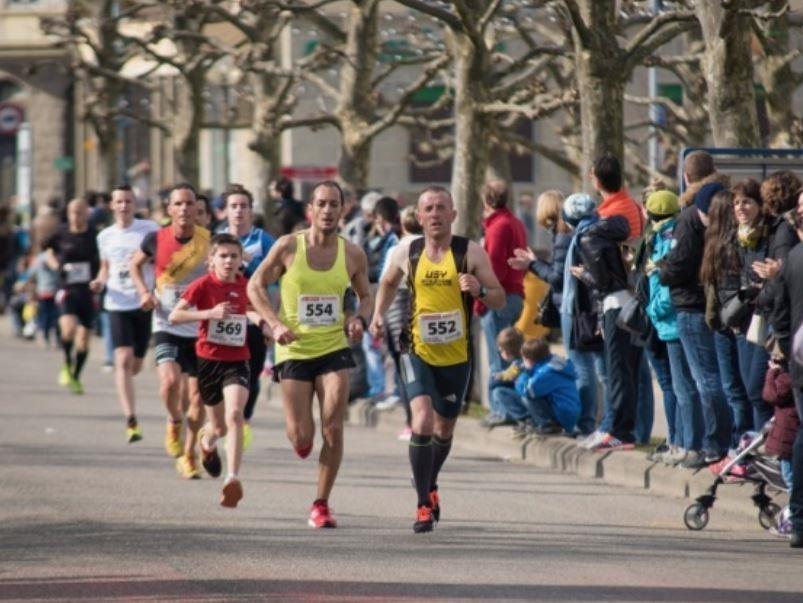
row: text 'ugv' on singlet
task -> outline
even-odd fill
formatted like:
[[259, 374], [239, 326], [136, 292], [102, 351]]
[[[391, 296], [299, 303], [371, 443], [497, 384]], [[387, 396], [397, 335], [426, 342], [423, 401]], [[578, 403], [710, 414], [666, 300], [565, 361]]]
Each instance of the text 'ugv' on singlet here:
[[276, 364], [289, 360], [310, 360], [348, 347], [344, 326], [344, 298], [350, 283], [346, 261], [345, 239], [337, 237], [337, 254], [332, 267], [327, 270], [316, 270], [311, 268], [307, 260], [306, 234], [302, 233], [296, 236], [296, 251], [292, 262], [280, 281], [280, 291], [281, 305], [279, 319], [297, 335], [298, 339], [287, 345], [276, 344]]

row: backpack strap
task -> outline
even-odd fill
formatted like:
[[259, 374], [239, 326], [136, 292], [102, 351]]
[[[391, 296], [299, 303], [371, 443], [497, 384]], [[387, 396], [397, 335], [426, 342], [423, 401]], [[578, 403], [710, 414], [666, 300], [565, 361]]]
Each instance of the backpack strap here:
[[[452, 235], [451, 248], [455, 264], [459, 273], [468, 273], [468, 255], [469, 239], [458, 235]], [[466, 338], [468, 350], [468, 357], [470, 362], [473, 355], [473, 350], [471, 330], [471, 320], [474, 300], [470, 293], [466, 292], [461, 293], [466, 319]]]

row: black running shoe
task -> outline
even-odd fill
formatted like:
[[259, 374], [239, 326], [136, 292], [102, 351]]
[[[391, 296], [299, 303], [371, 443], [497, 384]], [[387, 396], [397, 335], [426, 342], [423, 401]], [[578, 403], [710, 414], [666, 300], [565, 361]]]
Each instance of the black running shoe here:
[[413, 526], [414, 533], [424, 533], [433, 531], [434, 526], [434, 522], [432, 508], [427, 506], [418, 506], [416, 520]]
[[199, 437], [201, 454], [202, 465], [210, 477], [215, 478], [220, 477], [222, 470], [222, 463], [216, 447], [211, 450], [206, 450], [203, 445], [202, 441]]

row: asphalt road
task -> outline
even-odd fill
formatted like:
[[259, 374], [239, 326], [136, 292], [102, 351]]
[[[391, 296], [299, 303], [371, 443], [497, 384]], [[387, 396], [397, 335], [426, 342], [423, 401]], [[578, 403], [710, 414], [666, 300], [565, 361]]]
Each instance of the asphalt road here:
[[317, 451], [306, 461], [297, 460], [285, 440], [277, 402], [261, 401], [257, 409], [254, 446], [246, 455], [242, 475], [246, 496], [235, 511], [217, 506], [220, 480], [181, 481], [162, 448], [164, 415], [155, 395], [155, 374], [150, 366], [138, 382], [145, 440], [130, 446], [123, 441], [124, 426], [114, 394], [111, 375], [100, 372], [98, 346], [86, 369], [85, 396], [73, 396], [55, 384], [60, 355], [11, 338], [3, 324], [0, 351], [0, 600], [163, 600], [388, 601], [614, 601], [803, 602], [803, 557], [761, 530], [754, 518], [714, 510], [707, 530], [692, 534], [682, 526], [681, 513], [688, 501], [657, 497], [640, 491], [621, 489], [460, 451], [448, 461], [441, 482], [443, 517], [434, 534], [413, 535], [414, 500], [405, 445], [380, 431], [348, 427], [345, 463], [331, 502], [341, 527], [316, 532], [305, 525], [314, 493]]

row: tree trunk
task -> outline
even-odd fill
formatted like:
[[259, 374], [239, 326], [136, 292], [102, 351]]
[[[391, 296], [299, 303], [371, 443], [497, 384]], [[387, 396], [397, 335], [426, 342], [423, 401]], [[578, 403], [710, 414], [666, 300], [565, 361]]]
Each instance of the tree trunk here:
[[253, 115], [252, 122], [253, 138], [248, 142], [249, 149], [256, 153], [262, 160], [259, 172], [259, 191], [263, 205], [263, 212], [269, 224], [274, 214], [270, 184], [279, 177], [281, 165], [281, 134], [275, 126], [278, 118], [276, 111], [276, 87], [271, 76], [264, 74], [253, 74], [250, 79], [254, 92]]
[[116, 135], [110, 137], [105, 135], [102, 137], [98, 135], [98, 154], [97, 171], [96, 190], [101, 191], [110, 191], [112, 186], [117, 184], [118, 143]]
[[176, 96], [176, 104], [177, 108], [172, 136], [174, 147], [174, 156], [178, 173], [180, 179], [198, 187], [200, 174], [199, 161], [200, 134], [203, 123], [204, 109], [203, 105], [204, 75], [186, 74], [184, 78], [178, 82], [178, 88]]
[[709, 113], [714, 141], [716, 147], [760, 147], [760, 139], [756, 107], [751, 50], [751, 18], [722, 7], [721, 3], [699, 0], [695, 4], [696, 15], [700, 23], [706, 48], [703, 58], [703, 69], [707, 80]]
[[457, 213], [455, 232], [475, 239], [479, 236], [482, 211], [480, 192], [485, 180], [490, 158], [490, 148], [491, 118], [479, 111], [479, 105], [486, 100], [487, 92], [484, 83], [484, 77], [489, 72], [487, 54], [484, 48], [477, 48], [469, 37], [461, 33], [455, 33], [453, 39], [455, 67], [455, 98], [454, 103], [455, 125], [455, 145], [451, 189]]
[[487, 168], [486, 169], [486, 180], [502, 180], [512, 185], [512, 173], [509, 153], [506, 151], [495, 146], [491, 151]]
[[344, 130], [341, 137], [341, 151], [339, 163], [339, 176], [344, 185], [359, 195], [365, 192], [368, 186], [372, 140], [357, 136], [350, 132]]

